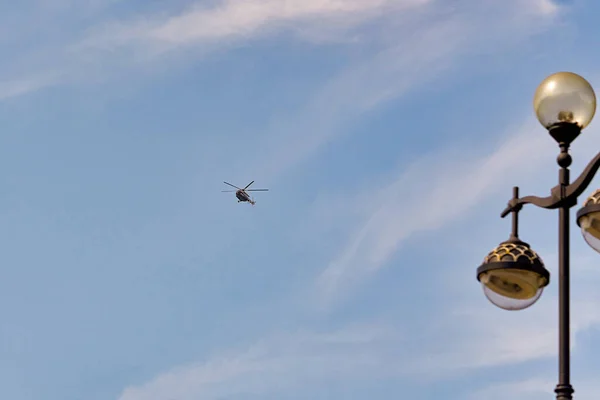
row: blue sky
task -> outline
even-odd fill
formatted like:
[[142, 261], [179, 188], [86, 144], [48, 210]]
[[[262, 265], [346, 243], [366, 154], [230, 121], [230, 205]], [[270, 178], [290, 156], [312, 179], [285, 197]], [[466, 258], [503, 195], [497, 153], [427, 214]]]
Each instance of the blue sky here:
[[[0, 3], [0, 183], [1, 264], [0, 295], [0, 397], [15, 400], [223, 400], [386, 399], [399, 395], [417, 399], [527, 399], [550, 399], [557, 377], [556, 277], [537, 304], [517, 314], [489, 305], [475, 278], [475, 269], [490, 249], [508, 237], [510, 222], [498, 218], [516, 184], [523, 194], [545, 194], [556, 182], [556, 145], [534, 118], [532, 100], [536, 86], [547, 75], [564, 69], [578, 73], [600, 88], [597, 19], [600, 6], [593, 1], [511, 0], [213, 0], [209, 1], [27, 0]], [[600, 320], [598, 255], [586, 246], [573, 222], [573, 378], [577, 399], [596, 399], [600, 393], [597, 377]], [[537, 250], [552, 273], [556, 270], [556, 214], [527, 207], [521, 216], [521, 236]], [[573, 145], [575, 175], [600, 148], [600, 131], [594, 122]], [[241, 186], [253, 180], [271, 192], [256, 194], [257, 206], [237, 204], [233, 195], [221, 193], [223, 179]]]

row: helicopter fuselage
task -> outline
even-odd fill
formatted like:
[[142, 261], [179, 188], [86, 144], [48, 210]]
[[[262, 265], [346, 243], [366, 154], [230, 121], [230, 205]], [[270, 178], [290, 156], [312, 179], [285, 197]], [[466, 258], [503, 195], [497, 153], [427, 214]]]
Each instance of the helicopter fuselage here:
[[251, 200], [250, 196], [243, 190], [239, 190], [236, 192], [236, 196], [239, 202], [250, 202]]

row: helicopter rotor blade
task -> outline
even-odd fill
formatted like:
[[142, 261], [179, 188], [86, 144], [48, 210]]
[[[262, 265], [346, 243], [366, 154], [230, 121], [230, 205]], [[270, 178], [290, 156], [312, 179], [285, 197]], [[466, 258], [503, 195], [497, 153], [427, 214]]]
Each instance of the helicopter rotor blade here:
[[223, 190], [225, 191], [220, 191], [223, 192], [236, 192], [236, 190]]
[[247, 187], [250, 187], [254, 182], [255, 181], [251, 181], [244, 189], [245, 190], [249, 188]]
[[236, 186], [224, 181], [224, 183], [235, 188], [239, 190], [243, 190], [242, 189]]
[[269, 191], [269, 189], [249, 189], [246, 191]]

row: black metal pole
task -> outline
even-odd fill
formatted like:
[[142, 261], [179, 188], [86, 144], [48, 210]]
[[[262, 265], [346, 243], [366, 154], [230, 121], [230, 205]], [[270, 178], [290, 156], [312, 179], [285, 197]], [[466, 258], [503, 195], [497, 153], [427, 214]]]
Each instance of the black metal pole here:
[[[573, 396], [574, 390], [570, 382], [570, 225], [570, 209], [573, 205], [568, 201], [559, 208], [559, 249], [558, 253], [559, 263], [559, 380], [555, 390], [557, 400], [572, 400]], [[568, 152], [568, 145], [561, 144], [561, 153], [558, 158], [558, 163], [561, 167], [559, 174], [559, 183], [561, 187], [561, 197], [566, 198], [566, 190], [570, 180], [568, 167], [571, 163], [571, 158]]]
[[[512, 228], [511, 235], [509, 239], [510, 240], [515, 241], [519, 241], [518, 230], [518, 226], [519, 222], [518, 219], [519, 215], [520, 207], [516, 207], [516, 208], [512, 210]], [[514, 200], [518, 200], [519, 196], [519, 188], [517, 187], [513, 187], [513, 198]]]

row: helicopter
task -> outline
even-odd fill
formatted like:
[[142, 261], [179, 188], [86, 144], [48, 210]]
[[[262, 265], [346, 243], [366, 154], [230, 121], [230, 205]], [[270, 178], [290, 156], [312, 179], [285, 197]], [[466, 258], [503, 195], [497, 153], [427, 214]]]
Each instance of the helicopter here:
[[268, 191], [268, 189], [248, 189], [255, 181], [251, 181], [244, 189], [240, 188], [228, 182], [223, 182], [226, 184], [238, 190], [225, 190], [221, 192], [235, 192], [238, 202], [247, 202], [251, 204], [251, 205], [255, 205], [256, 203], [250, 196], [247, 192], [254, 191]]

